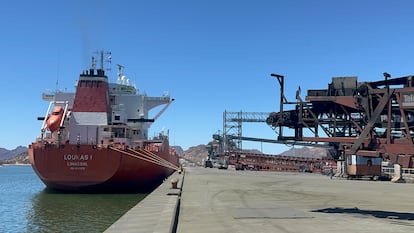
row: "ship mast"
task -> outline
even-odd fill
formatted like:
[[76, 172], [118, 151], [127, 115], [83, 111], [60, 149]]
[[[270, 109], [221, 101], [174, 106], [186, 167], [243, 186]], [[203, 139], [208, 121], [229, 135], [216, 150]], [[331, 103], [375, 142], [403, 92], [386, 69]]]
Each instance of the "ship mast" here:
[[[112, 53], [108, 51], [106, 52], [102, 50], [96, 53], [99, 53], [100, 57], [100, 69], [103, 70], [104, 70], [104, 62], [106, 62], [111, 63], [112, 59]], [[107, 60], [104, 59], [104, 55], [108, 55]], [[110, 71], [111, 69], [109, 68], [106, 70]]]
[[121, 78], [123, 74], [123, 68], [125, 67], [119, 64], [117, 64], [118, 68], [118, 73], [117, 71], [118, 79], [122, 79]]
[[92, 62], [91, 66], [92, 70], [95, 70], [96, 68], [96, 61], [94, 56], [92, 56], [92, 59], [91, 64]]

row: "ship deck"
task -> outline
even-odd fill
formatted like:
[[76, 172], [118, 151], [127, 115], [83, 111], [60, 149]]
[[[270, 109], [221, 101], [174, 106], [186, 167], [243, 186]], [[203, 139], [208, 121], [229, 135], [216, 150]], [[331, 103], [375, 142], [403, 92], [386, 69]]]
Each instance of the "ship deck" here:
[[[221, 170], [209, 168], [186, 168], [184, 174], [173, 174], [170, 178], [111, 226], [106, 232], [245, 232], [361, 232], [411, 232], [414, 227], [414, 205], [412, 198], [414, 183], [399, 184], [386, 181], [377, 181], [330, 179], [326, 176], [318, 174]], [[177, 189], [173, 189], [168, 181], [177, 177], [180, 181]]]

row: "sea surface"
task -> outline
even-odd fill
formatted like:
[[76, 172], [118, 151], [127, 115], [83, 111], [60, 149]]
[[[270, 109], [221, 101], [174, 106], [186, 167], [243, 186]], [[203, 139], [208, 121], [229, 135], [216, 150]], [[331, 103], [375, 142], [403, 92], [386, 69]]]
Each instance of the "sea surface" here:
[[49, 232], [53, 233], [64, 232], [102, 232], [118, 219], [131, 208], [144, 198], [147, 194], [70, 194], [54, 193], [46, 189], [44, 184], [40, 180], [34, 172], [31, 166], [2, 166], [0, 169], [0, 233], [19, 232]]

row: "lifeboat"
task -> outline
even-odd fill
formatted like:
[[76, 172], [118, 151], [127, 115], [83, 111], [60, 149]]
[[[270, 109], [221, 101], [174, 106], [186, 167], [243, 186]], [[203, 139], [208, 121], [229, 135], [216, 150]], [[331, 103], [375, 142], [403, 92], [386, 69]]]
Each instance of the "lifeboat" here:
[[52, 133], [58, 129], [59, 129], [63, 116], [64, 112], [63, 108], [60, 106], [55, 106], [52, 112], [48, 117], [46, 121], [47, 126]]

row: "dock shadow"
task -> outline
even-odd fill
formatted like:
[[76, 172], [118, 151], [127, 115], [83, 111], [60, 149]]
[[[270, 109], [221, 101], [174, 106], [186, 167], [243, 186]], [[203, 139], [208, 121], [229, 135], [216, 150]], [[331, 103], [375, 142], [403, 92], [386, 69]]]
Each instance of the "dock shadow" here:
[[352, 208], [347, 208], [336, 207], [332, 208], [328, 208], [310, 211], [313, 212], [324, 213], [345, 214], [354, 214], [366, 216], [370, 216], [378, 218], [390, 219], [397, 220], [414, 220], [414, 213], [410, 213], [396, 212], [388, 211], [370, 210], [366, 210], [360, 209], [356, 207]]

